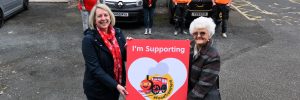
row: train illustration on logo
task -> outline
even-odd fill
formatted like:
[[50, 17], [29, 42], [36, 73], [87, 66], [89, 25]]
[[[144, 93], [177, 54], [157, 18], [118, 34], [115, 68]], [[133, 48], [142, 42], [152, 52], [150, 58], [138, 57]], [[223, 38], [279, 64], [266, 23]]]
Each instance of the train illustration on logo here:
[[141, 89], [142, 87], [142, 92], [147, 93], [145, 94], [152, 93], [155, 95], [160, 93], [164, 93], [166, 92], [168, 88], [167, 89], [168, 84], [168, 80], [169, 79], [158, 76], [154, 76], [150, 78], [152, 79], [149, 79], [149, 75], [146, 75], [146, 79], [142, 80], [140, 84]]

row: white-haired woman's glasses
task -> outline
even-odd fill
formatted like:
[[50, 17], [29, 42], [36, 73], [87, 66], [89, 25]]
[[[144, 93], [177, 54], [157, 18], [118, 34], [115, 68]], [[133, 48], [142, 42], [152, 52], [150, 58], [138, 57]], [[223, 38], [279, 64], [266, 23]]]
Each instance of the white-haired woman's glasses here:
[[198, 35], [203, 36], [208, 33], [205, 32], [195, 32], [191, 34], [194, 36], [200, 36]]

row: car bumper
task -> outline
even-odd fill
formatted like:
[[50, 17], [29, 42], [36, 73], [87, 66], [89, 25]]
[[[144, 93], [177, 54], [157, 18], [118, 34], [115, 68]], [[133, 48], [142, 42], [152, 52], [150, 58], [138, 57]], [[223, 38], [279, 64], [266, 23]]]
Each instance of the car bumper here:
[[200, 17], [200, 16], [207, 17], [211, 17], [212, 14], [212, 10], [188, 10], [187, 15], [186, 17], [190, 19], [194, 19]]
[[113, 11], [113, 14], [114, 12], [116, 18], [116, 22], [126, 22], [130, 23], [133, 22], [137, 22], [141, 21], [143, 17], [143, 13], [142, 11], [134, 12], [127, 12]]
[[116, 22], [137, 22], [142, 21], [144, 15], [143, 12], [143, 8], [141, 7], [137, 7], [139, 8], [124, 9], [112, 9], [112, 11], [114, 14], [116, 18]]

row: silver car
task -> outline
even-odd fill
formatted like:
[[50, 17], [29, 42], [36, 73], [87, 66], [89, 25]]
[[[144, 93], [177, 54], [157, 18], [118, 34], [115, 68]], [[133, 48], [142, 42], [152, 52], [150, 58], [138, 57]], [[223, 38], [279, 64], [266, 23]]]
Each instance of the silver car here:
[[0, 0], [0, 29], [4, 23], [4, 20], [16, 13], [22, 10], [27, 10], [28, 8], [28, 4], [29, 0]]

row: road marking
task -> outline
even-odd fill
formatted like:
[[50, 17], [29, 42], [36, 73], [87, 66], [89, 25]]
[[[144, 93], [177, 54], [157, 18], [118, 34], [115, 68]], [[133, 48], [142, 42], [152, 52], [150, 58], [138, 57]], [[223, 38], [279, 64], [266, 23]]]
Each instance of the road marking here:
[[278, 15], [275, 13], [260, 9], [257, 5], [255, 5], [248, 1], [244, 0], [234, 0], [232, 4], [232, 7], [235, 9], [249, 20], [265, 20], [261, 17], [263, 16], [252, 14], [250, 13], [254, 12], [258, 12], [263, 14], [272, 15]]
[[[294, 7], [281, 7], [280, 4], [276, 3], [273, 3], [273, 5], [268, 5], [269, 8], [276, 9], [280, 9], [280, 11], [284, 11], [278, 14], [274, 12], [267, 11], [262, 9], [256, 5], [252, 4], [250, 1], [242, 0], [234, 0], [231, 6], [235, 9], [245, 17], [249, 20], [255, 21], [253, 20], [261, 21], [265, 21], [264, 17], [269, 20], [276, 25], [281, 25], [285, 24], [292, 25], [300, 25], [300, 19], [294, 17], [288, 16], [286, 15], [288, 14], [292, 14], [296, 16], [300, 15], [300, 12], [289, 12], [289, 10], [293, 9], [297, 9]], [[300, 0], [289, 0], [292, 2], [300, 4]], [[268, 15], [269, 16], [264, 16], [264, 15]], [[274, 11], [276, 11], [275, 9]]]
[[300, 15], [300, 12], [287, 12], [292, 14], [296, 14]]
[[284, 16], [282, 19], [287, 23], [290, 25], [294, 25], [290, 22], [293, 22], [294, 18], [289, 16]]
[[293, 3], [300, 4], [300, 0], [288, 0]]

